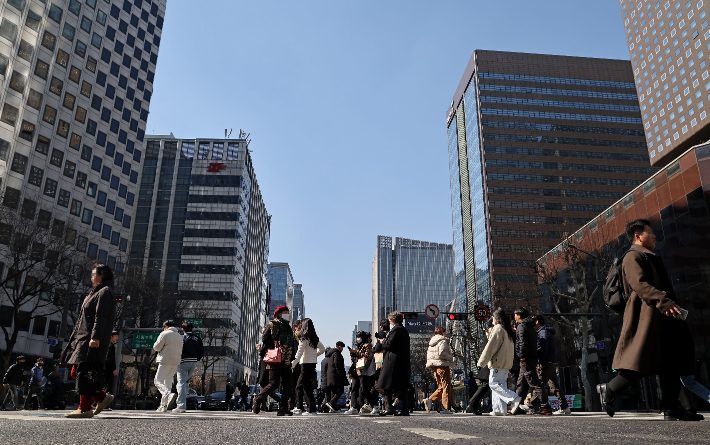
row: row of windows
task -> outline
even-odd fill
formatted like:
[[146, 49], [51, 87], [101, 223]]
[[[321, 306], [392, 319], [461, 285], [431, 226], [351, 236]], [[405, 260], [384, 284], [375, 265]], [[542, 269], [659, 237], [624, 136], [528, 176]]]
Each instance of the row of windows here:
[[561, 137], [539, 136], [506, 134], [484, 133], [484, 139], [503, 141], [509, 141], [530, 142], [554, 144], [579, 145], [614, 147], [635, 148], [639, 148], [646, 149], [646, 143], [638, 141], [624, 141], [596, 139], [573, 138]]
[[[508, 259], [493, 259], [493, 267], [529, 267], [532, 262], [524, 260]], [[548, 233], [560, 233], [558, 232], [545, 232]], [[552, 236], [547, 236], [550, 237]]]
[[226, 274], [233, 275], [235, 272], [235, 266], [233, 265], [202, 264], [180, 264], [180, 272], [183, 273], [208, 274]]
[[[521, 275], [499, 274], [495, 274], [494, 277], [494, 281], [498, 282], [519, 283], [538, 283], [538, 278], [534, 275]], [[497, 246], [494, 245], [494, 250], [512, 251], [529, 252], [546, 252], [550, 249], [545, 246], [530, 246], [529, 249], [523, 246], [524, 250], [510, 250], [496, 249]], [[516, 246], [509, 246], [512, 247], [518, 247]], [[548, 249], [546, 250], [540, 250], [542, 249]], [[551, 248], [555, 246], [550, 246]]]
[[190, 180], [190, 185], [193, 186], [220, 187], [240, 187], [242, 183], [240, 175], [212, 175], [191, 175]]
[[196, 211], [187, 212], [186, 220], [194, 220], [217, 221], [241, 221], [241, 217], [239, 212], [218, 212]]
[[536, 76], [495, 73], [479, 73], [478, 75], [480, 79], [491, 79], [504, 80], [523, 81], [545, 83], [554, 83], [576, 85], [583, 85], [609, 87], [630, 88], [635, 89], [635, 84], [628, 82], [622, 82], [606, 81], [585, 79], [563, 78], [556, 77]]
[[555, 189], [533, 188], [509, 187], [500, 187], [494, 186], [488, 188], [488, 194], [503, 194], [526, 195], [554, 196], [578, 197], [600, 199], [612, 199], [617, 200], [625, 196], [625, 193], [619, 192], [608, 192], [592, 190], [571, 190]]
[[634, 93], [629, 94], [623, 93], [613, 93], [598, 91], [591, 91], [543, 88], [507, 85], [483, 84], [478, 84], [481, 91], [496, 91], [522, 93], [533, 94], [571, 96], [626, 100], [637, 101], [639, 97]]
[[638, 105], [622, 105], [614, 104], [592, 103], [564, 101], [520, 98], [515, 97], [481, 96], [480, 102], [523, 105], [530, 106], [540, 106], [589, 109], [633, 112], [637, 113], [641, 110]]
[[495, 223], [503, 223], [530, 224], [534, 223], [539, 224], [555, 224], [557, 225], [562, 224], [579, 226], [587, 223], [590, 219], [582, 218], [574, 218], [560, 217], [542, 216], [520, 215], [498, 215], [494, 214], [490, 216], [491, 221]]
[[614, 153], [564, 150], [539, 149], [531, 148], [509, 147], [497, 147], [485, 146], [484, 150], [486, 154], [530, 155], [537, 156], [545, 156], [568, 157], [598, 159], [638, 161], [649, 161], [648, 155], [642, 154]]
[[607, 209], [608, 205], [579, 204], [569, 203], [546, 203], [536, 202], [514, 201], [497, 201], [489, 201], [489, 207], [496, 208], [519, 209], [541, 209], [548, 210], [571, 211], [579, 211], [600, 213]]
[[188, 200], [189, 203], [205, 203], [228, 204], [241, 204], [242, 200], [240, 195], [189, 195]]
[[236, 230], [222, 229], [207, 229], [185, 228], [183, 236], [186, 238], [217, 238], [236, 239], [241, 238], [240, 232]]
[[634, 167], [610, 165], [582, 164], [576, 164], [549, 162], [521, 161], [494, 159], [486, 159], [486, 166], [495, 167], [520, 168], [549, 169], [569, 170], [578, 171], [612, 172], [619, 173], [646, 174], [652, 174], [658, 171], [658, 168], [646, 167]]
[[561, 183], [576, 184], [599, 185], [634, 187], [638, 186], [643, 181], [630, 179], [620, 179], [591, 177], [540, 175], [517, 174], [497, 173], [488, 173], [486, 178], [490, 180], [513, 181], [538, 182]]
[[[525, 230], [512, 229], [493, 229], [491, 232], [492, 236], [497, 237], [510, 237], [533, 238], [544, 238], [561, 239], [563, 235], [562, 232], [556, 231]], [[497, 264], [494, 259], [494, 266], [513, 267], [523, 267], [520, 265], [505, 265], [498, 263]], [[515, 261], [513, 260], [502, 260], [505, 261]]]
[[184, 246], [182, 249], [182, 255], [198, 255], [221, 256], [236, 256], [239, 252], [236, 247], [226, 247], [204, 246]]
[[642, 119], [637, 117], [613, 116], [564, 113], [526, 110], [516, 110], [492, 108], [482, 108], [480, 113], [491, 115], [519, 117], [541, 118], [563, 120], [572, 120], [591, 121], [615, 123], [642, 124]]
[[488, 121], [484, 120], [481, 125], [484, 127], [527, 130], [549, 131], [572, 132], [607, 134], [635, 136], [646, 136], [642, 129], [623, 128], [579, 126], [552, 124], [533, 123], [523, 122], [497, 121]]

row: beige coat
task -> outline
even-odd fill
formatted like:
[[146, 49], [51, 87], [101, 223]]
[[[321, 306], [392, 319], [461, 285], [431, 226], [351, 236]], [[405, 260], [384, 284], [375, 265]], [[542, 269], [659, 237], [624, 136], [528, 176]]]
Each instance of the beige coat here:
[[446, 337], [437, 334], [432, 337], [429, 343], [427, 354], [427, 361], [426, 366], [427, 368], [434, 367], [451, 367], [454, 365], [453, 356], [448, 339]]
[[154, 345], [153, 349], [158, 352], [157, 362], [166, 365], [179, 365], [181, 361], [181, 357], [183, 345], [183, 338], [175, 327], [171, 327], [161, 332]]
[[514, 342], [508, 336], [502, 325], [495, 325], [491, 330], [489, 336], [488, 341], [482, 353], [478, 362], [479, 367], [487, 366], [491, 369], [499, 369], [508, 370], [513, 367], [514, 353]]

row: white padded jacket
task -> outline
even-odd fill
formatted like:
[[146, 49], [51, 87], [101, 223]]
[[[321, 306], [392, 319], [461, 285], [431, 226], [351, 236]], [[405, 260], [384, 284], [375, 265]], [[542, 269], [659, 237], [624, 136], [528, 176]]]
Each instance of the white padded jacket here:
[[182, 350], [183, 346], [183, 339], [176, 327], [171, 327], [160, 333], [153, 347], [154, 350], [158, 352], [157, 362], [167, 365], [179, 365], [181, 361]]
[[300, 339], [298, 350], [292, 363], [292, 369], [298, 363], [302, 364], [307, 363], [317, 363], [317, 357], [325, 352], [325, 348], [321, 342], [318, 343], [317, 348], [312, 348], [306, 339]]

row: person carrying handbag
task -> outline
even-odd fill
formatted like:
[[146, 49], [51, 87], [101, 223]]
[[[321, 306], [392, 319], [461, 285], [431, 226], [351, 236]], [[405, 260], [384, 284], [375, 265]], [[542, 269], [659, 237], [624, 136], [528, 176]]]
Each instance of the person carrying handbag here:
[[[73, 365], [71, 372], [71, 376], [76, 379], [76, 386], [77, 392], [80, 396], [80, 404], [78, 409], [64, 415], [69, 418], [90, 418], [98, 414], [112, 402], [114, 397], [103, 390], [103, 373], [116, 314], [116, 303], [113, 288], [113, 273], [109, 267], [98, 263], [92, 267], [91, 281], [94, 287], [87, 297], [83, 301], [76, 324], [66, 347], [60, 357], [60, 362]], [[92, 402], [97, 402], [96, 408], [92, 411]]]
[[290, 416], [294, 413], [288, 409], [288, 395], [291, 394], [292, 378], [291, 363], [294, 357], [293, 344], [293, 331], [289, 322], [282, 317], [289, 312], [287, 306], [281, 305], [274, 310], [274, 319], [268, 323], [262, 334], [262, 342], [266, 351], [263, 359], [266, 363], [269, 376], [269, 383], [262, 390], [254, 401], [252, 411], [257, 414], [260, 412], [262, 402], [269, 396], [278, 391], [280, 384], [282, 385], [282, 397], [279, 403], [278, 416]]

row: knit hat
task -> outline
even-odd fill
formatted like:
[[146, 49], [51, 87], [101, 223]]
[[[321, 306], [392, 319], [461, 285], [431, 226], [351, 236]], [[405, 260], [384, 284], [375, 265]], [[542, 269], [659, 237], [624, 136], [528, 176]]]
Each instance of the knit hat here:
[[285, 305], [281, 305], [277, 307], [274, 312], [274, 317], [277, 317], [278, 314], [283, 311], [287, 311], [289, 310], [287, 306]]

